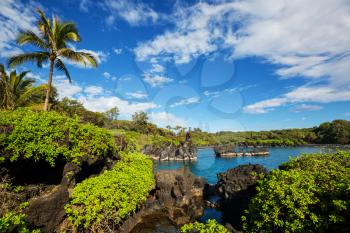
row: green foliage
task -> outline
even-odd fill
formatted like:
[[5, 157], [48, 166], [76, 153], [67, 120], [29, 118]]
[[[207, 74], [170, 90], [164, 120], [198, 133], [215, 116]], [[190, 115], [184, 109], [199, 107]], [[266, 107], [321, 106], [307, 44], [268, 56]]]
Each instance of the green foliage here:
[[12, 161], [20, 159], [31, 159], [37, 161], [44, 160], [54, 166], [57, 159], [63, 159], [70, 161], [78, 162], [79, 158], [83, 156], [104, 156], [114, 154], [116, 149], [112, 136], [108, 131], [89, 124], [80, 124], [77, 118], [73, 119], [54, 112], [35, 112], [24, 109], [20, 109], [12, 112], [0, 112], [0, 117], [1, 127], [6, 127], [11, 128], [10, 132], [4, 134], [0, 143], [3, 154]]
[[332, 122], [327, 122], [322, 124], [315, 130], [317, 134], [318, 138], [318, 142], [328, 144], [328, 143], [341, 144], [350, 144], [350, 121], [342, 120], [336, 120]]
[[26, 215], [21, 212], [24, 208], [28, 206], [27, 202], [20, 204], [19, 211], [13, 211], [5, 213], [0, 219], [0, 232], [4, 232], [5, 233], [9, 232], [28, 233], [40, 233], [40, 230], [31, 230], [28, 225], [28, 224], [25, 220]]
[[149, 158], [142, 154], [136, 153], [121, 153], [122, 159], [114, 166], [112, 170], [106, 171], [102, 174], [96, 177], [90, 178], [85, 180], [74, 188], [72, 195], [72, 200], [66, 205], [65, 209], [73, 226], [78, 229], [82, 228], [89, 229], [96, 231], [112, 223], [117, 224], [135, 212], [141, 203], [146, 200], [150, 190], [154, 187], [155, 182], [152, 169], [153, 164]]
[[45, 96], [44, 92], [46, 91], [47, 87], [46, 85], [33, 86], [35, 79], [30, 78], [26, 77], [29, 71], [22, 72], [18, 74], [15, 70], [11, 71], [8, 76], [3, 65], [0, 63], [0, 108], [3, 109], [12, 110], [18, 107], [27, 106], [31, 104], [43, 102]]
[[79, 117], [80, 121], [84, 123], [91, 123], [100, 127], [105, 126], [108, 122], [108, 120], [104, 113], [94, 112], [88, 110], [84, 108], [83, 104], [76, 100], [74, 100], [70, 99], [66, 97], [59, 101], [53, 105], [51, 109], [61, 113], [63, 113], [70, 117], [80, 116]]
[[104, 113], [106, 116], [110, 121], [114, 120], [118, 120], [117, 119], [119, 115], [119, 111], [118, 107], [113, 107], [115, 108], [112, 108], [108, 110]]
[[339, 227], [350, 223], [350, 152], [343, 152], [339, 151], [334, 154], [319, 154], [305, 155], [282, 164], [281, 170], [274, 170], [264, 179], [260, 181], [257, 190], [257, 194], [252, 200], [249, 206], [246, 216], [243, 216], [244, 228], [246, 232], [327, 232], [330, 228]]
[[196, 222], [187, 224], [181, 227], [181, 232], [184, 233], [229, 233], [229, 231], [223, 226], [219, 224], [214, 220], [211, 219], [206, 222], [208, 223], [202, 223]]

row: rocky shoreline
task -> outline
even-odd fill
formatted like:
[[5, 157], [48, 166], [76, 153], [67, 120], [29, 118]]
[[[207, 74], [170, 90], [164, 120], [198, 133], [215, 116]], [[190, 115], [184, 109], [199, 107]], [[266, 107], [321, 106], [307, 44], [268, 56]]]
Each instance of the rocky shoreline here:
[[178, 145], [168, 142], [160, 145], [145, 145], [141, 152], [149, 156], [152, 160], [159, 161], [193, 161], [197, 160], [197, 147], [193, 144], [191, 139], [190, 134], [187, 134], [185, 140], [181, 142], [180, 141]]

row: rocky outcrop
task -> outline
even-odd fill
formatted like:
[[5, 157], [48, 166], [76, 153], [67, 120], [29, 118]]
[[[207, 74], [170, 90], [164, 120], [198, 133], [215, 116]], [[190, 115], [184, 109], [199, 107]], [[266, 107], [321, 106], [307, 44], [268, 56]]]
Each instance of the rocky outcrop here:
[[205, 183], [203, 179], [195, 176], [186, 168], [181, 169], [168, 171], [170, 170], [159, 171], [155, 174], [157, 183], [156, 187], [157, 187], [155, 194], [156, 198], [163, 207], [167, 210], [169, 218], [174, 222], [179, 225], [187, 223], [194, 220], [203, 214], [203, 191]]
[[269, 155], [269, 152], [267, 148], [255, 148], [246, 149], [248, 148], [242, 149], [242, 148], [238, 151], [235, 150], [235, 146], [218, 146], [213, 148], [216, 156], [219, 157], [224, 157], [229, 158], [233, 157], [250, 156], [264, 156]]
[[224, 173], [218, 173], [218, 182], [216, 186], [217, 191], [221, 198], [221, 209], [222, 207], [224, 221], [230, 223], [237, 229], [241, 228], [241, 216], [243, 215], [243, 211], [247, 209], [250, 199], [255, 195], [256, 191], [256, 183], [260, 178], [259, 174], [268, 174], [268, 170], [261, 165], [255, 164], [251, 164], [247, 165], [241, 165], [235, 168], [231, 169]]
[[[205, 183], [203, 179], [195, 176], [186, 167], [178, 170], [165, 170], [156, 172], [156, 187], [147, 201], [135, 215], [124, 222], [120, 229], [120, 232], [138, 232], [138, 229], [145, 227], [156, 229], [159, 228], [165, 229], [163, 228], [175, 229], [174, 226], [179, 226], [193, 221], [202, 215], [204, 210], [203, 193]], [[161, 225], [153, 219], [158, 219], [163, 222]], [[173, 232], [171, 230], [163, 232]], [[152, 219], [153, 222], [148, 222]]]
[[220, 157], [234, 152], [235, 146], [233, 145], [227, 145], [225, 146], [218, 146], [214, 147], [214, 152], [217, 157]]
[[30, 205], [23, 210], [26, 215], [26, 221], [32, 226], [44, 232], [56, 232], [65, 217], [64, 205], [68, 202], [71, 192], [75, 185], [88, 177], [96, 175], [106, 169], [110, 169], [118, 159], [118, 155], [107, 157], [90, 157], [88, 156], [82, 157], [78, 163], [57, 163], [54, 169], [46, 162], [23, 161], [16, 163], [4, 163], [0, 175], [1, 178], [8, 177], [14, 185], [20, 185], [24, 187], [22, 191], [17, 193], [3, 192], [0, 191], [0, 201], [8, 204], [1, 207], [0, 215], [4, 210], [14, 210], [20, 203], [28, 201]]
[[187, 161], [196, 160], [197, 158], [197, 151], [196, 147], [192, 142], [190, 137], [188, 133], [185, 141], [181, 142], [177, 145], [173, 143], [169, 142], [165, 142], [159, 145], [145, 145], [143, 149], [142, 148], [142, 153], [143, 153], [150, 156], [153, 160], [164, 161], [180, 161], [189, 160]]

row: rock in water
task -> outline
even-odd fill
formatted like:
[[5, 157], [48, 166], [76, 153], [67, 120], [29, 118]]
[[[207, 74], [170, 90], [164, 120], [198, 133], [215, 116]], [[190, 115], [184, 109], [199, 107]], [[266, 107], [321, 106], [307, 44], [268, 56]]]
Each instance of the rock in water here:
[[143, 149], [142, 148], [142, 153], [143, 153], [149, 156], [154, 160], [165, 161], [186, 161], [196, 160], [197, 158], [197, 150], [196, 146], [192, 143], [191, 138], [189, 132], [186, 136], [186, 140], [181, 142], [180, 142], [179, 146], [170, 142], [164, 142], [160, 145], [145, 145]]
[[248, 165], [241, 165], [235, 168], [230, 169], [226, 172], [218, 174], [217, 192], [218, 192], [221, 198], [221, 205], [223, 213], [223, 217], [225, 222], [229, 222], [231, 224], [237, 229], [241, 229], [241, 216], [243, 215], [243, 211], [247, 209], [250, 199], [255, 195], [256, 191], [256, 184], [259, 179], [259, 174], [268, 174], [268, 170], [261, 165], [255, 164], [250, 164]]

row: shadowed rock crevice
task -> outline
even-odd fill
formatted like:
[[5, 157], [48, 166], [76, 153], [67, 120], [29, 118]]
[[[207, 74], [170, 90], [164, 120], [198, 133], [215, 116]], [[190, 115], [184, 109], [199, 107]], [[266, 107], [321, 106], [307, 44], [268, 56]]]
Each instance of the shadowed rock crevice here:
[[217, 192], [221, 198], [220, 201], [221, 210], [223, 211], [223, 221], [231, 224], [236, 229], [241, 229], [242, 225], [241, 218], [251, 199], [256, 193], [256, 188], [257, 182], [260, 178], [260, 174], [268, 175], [268, 170], [261, 165], [257, 164], [250, 164], [248, 165], [241, 165], [235, 168], [230, 169], [226, 172], [218, 174], [218, 181], [216, 186]]

